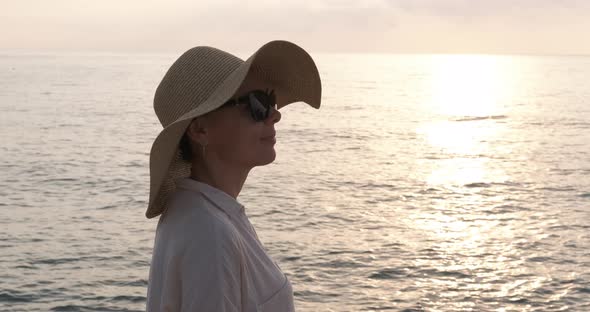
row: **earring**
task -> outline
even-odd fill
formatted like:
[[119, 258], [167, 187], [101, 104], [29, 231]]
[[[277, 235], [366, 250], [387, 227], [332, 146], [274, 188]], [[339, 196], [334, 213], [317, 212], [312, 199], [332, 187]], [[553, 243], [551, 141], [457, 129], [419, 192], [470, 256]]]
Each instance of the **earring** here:
[[207, 144], [207, 143], [201, 145], [202, 147], [202, 155], [204, 156], [206, 152], [206, 148]]

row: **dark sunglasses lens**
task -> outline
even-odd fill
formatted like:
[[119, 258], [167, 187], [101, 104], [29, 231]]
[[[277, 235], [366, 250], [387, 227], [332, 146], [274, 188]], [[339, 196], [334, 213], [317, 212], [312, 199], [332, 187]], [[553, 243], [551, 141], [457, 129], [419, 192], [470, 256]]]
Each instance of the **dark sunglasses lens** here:
[[271, 106], [270, 101], [271, 100], [268, 95], [262, 92], [254, 92], [249, 94], [249, 105], [253, 119], [256, 121], [262, 121], [268, 118]]

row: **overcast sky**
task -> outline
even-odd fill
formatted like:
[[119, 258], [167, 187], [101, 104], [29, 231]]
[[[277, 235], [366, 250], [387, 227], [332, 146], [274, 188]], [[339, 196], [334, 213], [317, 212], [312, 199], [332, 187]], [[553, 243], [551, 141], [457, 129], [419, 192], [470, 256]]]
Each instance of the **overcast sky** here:
[[179, 52], [196, 45], [209, 45], [235, 52], [251, 53], [263, 43], [275, 39], [290, 40], [313, 52], [382, 52], [405, 53], [487, 53], [530, 54], [590, 54], [590, 0], [334, 0], [260, 0], [256, 1], [198, 0], [0, 0], [0, 50], [46, 51], [50, 50], [131, 52]]

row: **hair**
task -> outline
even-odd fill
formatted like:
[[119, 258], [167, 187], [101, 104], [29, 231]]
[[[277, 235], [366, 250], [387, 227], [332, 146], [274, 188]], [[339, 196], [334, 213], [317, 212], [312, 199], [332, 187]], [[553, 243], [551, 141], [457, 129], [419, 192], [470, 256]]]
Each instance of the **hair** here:
[[190, 139], [186, 133], [185, 132], [179, 143], [179, 148], [181, 156], [183, 160], [188, 162], [192, 162], [193, 156], [193, 152], [191, 144]]

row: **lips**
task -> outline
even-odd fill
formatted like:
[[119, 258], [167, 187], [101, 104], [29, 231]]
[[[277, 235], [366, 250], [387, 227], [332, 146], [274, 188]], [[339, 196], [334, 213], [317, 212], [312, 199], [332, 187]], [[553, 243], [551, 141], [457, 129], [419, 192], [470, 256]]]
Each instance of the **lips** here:
[[272, 143], [276, 142], [276, 138], [274, 133], [272, 134], [261, 138], [262, 141], [269, 142], [274, 142]]

